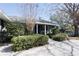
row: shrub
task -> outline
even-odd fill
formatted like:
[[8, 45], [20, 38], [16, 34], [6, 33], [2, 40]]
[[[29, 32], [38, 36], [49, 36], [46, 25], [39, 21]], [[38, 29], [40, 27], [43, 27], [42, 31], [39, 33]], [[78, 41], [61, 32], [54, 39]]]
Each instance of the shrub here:
[[40, 35], [29, 35], [25, 36], [21, 36], [13, 37], [12, 40], [13, 45], [12, 48], [13, 51], [18, 51], [31, 48], [34, 47], [47, 44], [48, 40], [48, 36]]
[[46, 35], [35, 35], [38, 36], [37, 40], [35, 42], [35, 46], [40, 46], [48, 43], [48, 36]]
[[0, 32], [0, 43], [5, 43], [7, 41], [6, 38], [8, 36], [7, 32], [3, 31], [4, 32]]
[[63, 33], [61, 33], [54, 35], [52, 38], [53, 40], [58, 41], [63, 41], [67, 39], [67, 34]]
[[25, 35], [33, 35], [35, 33], [33, 31], [31, 32], [26, 29], [28, 28], [25, 28]]
[[11, 40], [13, 36], [11, 35], [9, 35], [6, 37], [6, 41], [4, 42], [11, 43]]
[[5, 25], [7, 29], [8, 34], [14, 36], [23, 35], [25, 30], [24, 27], [21, 23], [15, 22], [6, 22], [6, 25]]
[[46, 34], [51, 38], [52, 38], [53, 35], [60, 33], [59, 29], [57, 28], [59, 27], [55, 27], [51, 29], [51, 33]]
[[59, 27], [56, 27], [52, 28], [51, 32], [52, 30], [52, 35], [58, 34], [60, 32], [58, 28]]
[[53, 34], [51, 33], [46, 34], [50, 37], [48, 38], [52, 38]]

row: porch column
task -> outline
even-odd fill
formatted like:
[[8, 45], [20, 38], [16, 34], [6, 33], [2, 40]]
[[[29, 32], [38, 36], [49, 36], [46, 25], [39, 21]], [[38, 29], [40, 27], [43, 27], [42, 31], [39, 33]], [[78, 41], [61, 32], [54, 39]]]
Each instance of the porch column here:
[[1, 31], [1, 33], [4, 26], [3, 21], [3, 20], [0, 19], [0, 21]]
[[36, 32], [38, 35], [38, 24], [36, 24]]
[[1, 19], [0, 22], [0, 32], [2, 30], [1, 23]]
[[46, 25], [44, 25], [44, 33], [46, 36]]

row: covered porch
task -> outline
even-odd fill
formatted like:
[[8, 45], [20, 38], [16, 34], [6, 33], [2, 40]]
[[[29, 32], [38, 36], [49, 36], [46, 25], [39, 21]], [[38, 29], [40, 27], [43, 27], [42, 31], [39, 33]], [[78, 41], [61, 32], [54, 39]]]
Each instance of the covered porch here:
[[51, 33], [51, 29], [55, 27], [56, 25], [50, 23], [46, 23], [36, 22], [34, 29], [34, 33], [38, 34], [42, 34], [47, 35], [45, 34]]

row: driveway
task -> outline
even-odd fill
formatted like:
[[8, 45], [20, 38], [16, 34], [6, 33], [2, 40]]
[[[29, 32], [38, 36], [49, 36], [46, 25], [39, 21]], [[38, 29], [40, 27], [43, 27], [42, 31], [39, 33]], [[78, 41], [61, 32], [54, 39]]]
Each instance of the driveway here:
[[28, 50], [18, 51], [20, 52], [15, 52], [11, 51], [11, 48], [12, 44], [10, 44], [0, 47], [0, 56], [79, 56], [79, 40], [75, 40], [73, 39], [61, 42], [54, 41], [50, 39], [49, 38], [49, 42], [48, 40], [49, 44], [43, 46], [37, 47], [32, 48]]

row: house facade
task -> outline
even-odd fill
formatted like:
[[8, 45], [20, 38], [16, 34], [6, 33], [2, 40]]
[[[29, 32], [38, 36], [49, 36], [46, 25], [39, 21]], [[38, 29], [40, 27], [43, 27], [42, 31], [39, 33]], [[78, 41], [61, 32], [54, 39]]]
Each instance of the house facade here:
[[[49, 33], [51, 33], [51, 29], [57, 26], [58, 27], [60, 26], [54, 22], [53, 23], [49, 21], [44, 20], [40, 19], [42, 20], [39, 19], [37, 20], [35, 20], [35, 25], [33, 31], [34, 33], [39, 34], [45, 34], [45, 35]], [[16, 17], [10, 17], [15, 23], [16, 21], [22, 23], [22, 24], [26, 24], [26, 23], [25, 19], [21, 18], [22, 17], [18, 17], [14, 16]], [[18, 21], [21, 20], [23, 21]], [[25, 30], [26, 30], [26, 29], [25, 28]]]
[[[39, 34], [45, 34], [45, 35], [50, 32], [51, 32], [50, 29], [51, 29], [56, 26], [57, 26], [57, 25], [51, 22], [43, 20], [42, 21], [40, 20], [36, 20], [35, 22], [34, 33]], [[1, 34], [1, 32], [5, 30], [5, 25], [3, 24], [7, 21], [9, 21], [22, 20], [23, 21], [24, 19], [23, 18], [15, 17], [10, 17], [1, 12], [0, 13], [0, 34]], [[24, 22], [19, 21], [17, 21], [25, 24], [25, 20]], [[0, 36], [1, 36], [1, 35], [0, 35]]]
[[9, 21], [10, 20], [1, 10], [0, 12], [0, 42], [2, 42], [6, 39], [7, 35], [6, 36], [7, 32], [6, 34], [7, 29], [5, 27], [5, 22]]
[[51, 33], [51, 29], [57, 26], [57, 25], [47, 21], [43, 20], [43, 22], [41, 21], [37, 21], [35, 22], [34, 33], [41, 34], [45, 34], [45, 35], [49, 33]]

